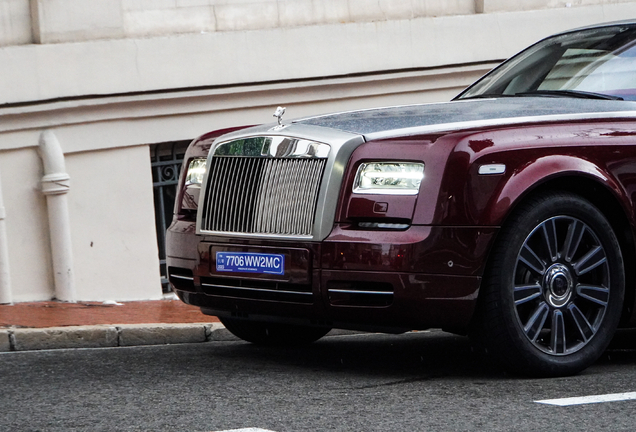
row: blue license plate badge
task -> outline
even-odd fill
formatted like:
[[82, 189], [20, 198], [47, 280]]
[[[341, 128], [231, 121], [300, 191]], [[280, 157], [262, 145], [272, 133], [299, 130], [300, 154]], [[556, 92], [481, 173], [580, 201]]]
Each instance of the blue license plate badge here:
[[280, 254], [254, 253], [228, 252], [216, 252], [216, 270], [220, 272], [237, 272], [246, 273], [267, 274], [284, 275], [285, 264], [284, 255]]

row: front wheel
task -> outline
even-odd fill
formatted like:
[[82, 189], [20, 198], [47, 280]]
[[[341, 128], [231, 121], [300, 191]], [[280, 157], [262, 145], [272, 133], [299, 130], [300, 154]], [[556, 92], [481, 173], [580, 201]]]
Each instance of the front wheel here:
[[576, 195], [565, 193], [551, 193], [530, 200], [521, 206], [502, 230], [494, 250], [492, 259], [484, 279], [476, 316], [478, 337], [488, 350], [509, 370], [527, 375], [542, 376], [560, 376], [578, 373], [596, 361], [609, 344], [619, 321], [624, 295], [624, 270], [619, 244], [609, 223], [600, 211], [589, 202]]
[[252, 343], [260, 345], [275, 346], [292, 346], [308, 344], [320, 339], [332, 329], [324, 327], [315, 327], [275, 323], [250, 321], [232, 318], [222, 317], [218, 317], [226, 329], [239, 338]]

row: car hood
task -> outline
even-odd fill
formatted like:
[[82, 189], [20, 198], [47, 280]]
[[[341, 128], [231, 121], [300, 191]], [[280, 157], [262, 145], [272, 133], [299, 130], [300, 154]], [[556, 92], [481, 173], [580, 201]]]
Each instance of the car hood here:
[[426, 133], [431, 133], [473, 128], [548, 121], [580, 120], [610, 117], [629, 117], [636, 116], [636, 102], [609, 100], [596, 100], [553, 97], [515, 97], [513, 98], [483, 99], [460, 100], [442, 103], [389, 107], [331, 114], [295, 120], [294, 124], [317, 126], [325, 128], [330, 128], [364, 136], [367, 140]]

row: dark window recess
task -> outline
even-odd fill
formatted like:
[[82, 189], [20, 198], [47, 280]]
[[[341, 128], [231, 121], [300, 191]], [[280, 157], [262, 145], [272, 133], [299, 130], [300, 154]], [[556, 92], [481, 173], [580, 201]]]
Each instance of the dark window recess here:
[[150, 145], [150, 153], [153, 183], [155, 214], [162, 288], [164, 293], [171, 291], [167, 273], [166, 264], [165, 232], [171, 222], [180, 171], [185, 152], [191, 141], [183, 141], [162, 143]]

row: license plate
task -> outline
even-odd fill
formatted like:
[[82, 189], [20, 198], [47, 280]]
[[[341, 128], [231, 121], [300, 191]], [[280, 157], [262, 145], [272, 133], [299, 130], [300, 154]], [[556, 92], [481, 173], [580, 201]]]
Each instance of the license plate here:
[[283, 275], [285, 266], [284, 259], [284, 255], [280, 254], [250, 253], [230, 252], [216, 252], [216, 270], [222, 272], [239, 272], [246, 273], [269, 274]]

